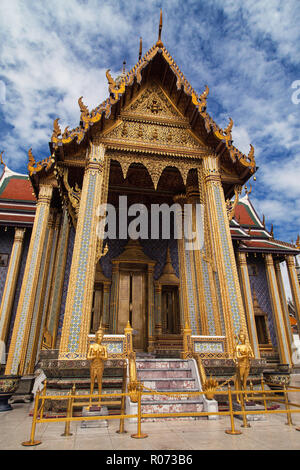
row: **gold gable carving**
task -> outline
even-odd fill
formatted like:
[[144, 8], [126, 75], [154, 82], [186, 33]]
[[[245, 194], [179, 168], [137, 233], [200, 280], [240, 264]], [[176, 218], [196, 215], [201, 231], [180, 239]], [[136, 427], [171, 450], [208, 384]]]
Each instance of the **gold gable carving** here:
[[133, 102], [129, 104], [125, 110], [121, 112], [120, 116], [121, 120], [112, 130], [108, 130], [101, 138], [102, 143], [118, 142], [142, 145], [149, 144], [153, 147], [160, 147], [185, 148], [193, 150], [206, 150], [192, 133], [187, 119], [181, 116], [164, 94], [162, 90], [156, 84], [152, 84], [151, 86], [142, 91], [138, 98]]
[[[152, 117], [156, 116], [165, 117], [174, 117], [178, 118], [179, 117], [178, 113], [171, 104], [165, 96], [162, 90], [154, 82], [150, 87], [146, 88], [134, 102], [130, 104], [123, 114], [126, 115], [133, 114], [131, 113], [138, 114], [147, 115]], [[181, 117], [181, 121], [185, 123], [187, 121], [182, 119]]]

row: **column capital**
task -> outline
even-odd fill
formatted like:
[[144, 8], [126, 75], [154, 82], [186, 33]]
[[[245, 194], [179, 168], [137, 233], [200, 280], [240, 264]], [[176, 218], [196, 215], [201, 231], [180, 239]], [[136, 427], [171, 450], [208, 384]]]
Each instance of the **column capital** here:
[[42, 184], [40, 187], [37, 204], [39, 205], [41, 204], [45, 204], [50, 205], [51, 201], [52, 194], [53, 190], [53, 186], [52, 185]]
[[273, 257], [271, 253], [267, 253], [266, 255], [265, 253], [265, 264], [268, 266], [274, 266], [274, 264]]
[[21, 242], [23, 241], [26, 230], [26, 228], [23, 228], [15, 227], [15, 232], [14, 241], [17, 242]]
[[220, 165], [218, 156], [214, 154], [210, 154], [203, 158], [203, 170], [204, 182], [207, 183], [221, 183]]
[[294, 255], [286, 255], [285, 258], [286, 262], [289, 267], [295, 267], [295, 259]]
[[92, 170], [101, 171], [103, 170], [106, 147], [101, 143], [97, 145], [93, 143], [90, 140], [90, 147], [87, 153], [87, 162], [86, 171]]
[[246, 253], [244, 252], [237, 251], [238, 255], [238, 260], [240, 265], [247, 265]]
[[182, 207], [186, 202], [187, 198], [186, 194], [180, 193], [182, 194], [178, 194], [173, 197], [174, 202], [180, 204]]

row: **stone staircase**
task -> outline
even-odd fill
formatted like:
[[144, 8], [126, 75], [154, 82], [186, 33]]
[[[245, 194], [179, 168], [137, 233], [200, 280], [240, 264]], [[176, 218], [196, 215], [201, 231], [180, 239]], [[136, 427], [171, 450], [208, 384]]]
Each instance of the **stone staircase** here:
[[[136, 362], [138, 379], [143, 383], [144, 387], [161, 393], [161, 395], [144, 395], [142, 398], [142, 413], [166, 413], [179, 412], [186, 413], [203, 411], [203, 401], [202, 396], [192, 396], [184, 395], [180, 397], [164, 395], [163, 392], [200, 391], [200, 386], [193, 361], [178, 359], [158, 359], [137, 357]], [[191, 417], [173, 418], [143, 418], [144, 421], [151, 421], [179, 419], [199, 419], [202, 417]]]

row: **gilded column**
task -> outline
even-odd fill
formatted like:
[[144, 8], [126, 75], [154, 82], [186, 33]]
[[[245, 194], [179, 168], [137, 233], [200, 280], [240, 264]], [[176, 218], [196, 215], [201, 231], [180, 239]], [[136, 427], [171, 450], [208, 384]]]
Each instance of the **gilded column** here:
[[193, 334], [197, 334], [196, 313], [194, 299], [193, 283], [192, 278], [191, 267], [185, 247], [183, 215], [184, 205], [186, 202], [186, 195], [181, 194], [174, 197], [174, 202], [177, 203], [175, 215], [176, 219], [176, 226], [179, 234], [183, 235], [177, 239], [180, 280], [180, 295], [179, 297], [180, 301], [181, 323], [181, 333], [183, 333], [184, 326], [187, 324], [192, 328]]
[[97, 243], [100, 254], [103, 240], [98, 239], [97, 230], [99, 213], [97, 213], [101, 199], [101, 191], [103, 183], [103, 172], [104, 166], [108, 164], [109, 159], [105, 154], [105, 147], [101, 144], [97, 145], [91, 144], [87, 159], [87, 163], [84, 176], [79, 210], [76, 231], [69, 283], [59, 354], [59, 359], [85, 359], [87, 351], [87, 337], [89, 330], [93, 296], [95, 273]]
[[39, 350], [38, 345], [41, 338], [41, 334], [43, 330], [44, 306], [44, 302], [47, 297], [47, 282], [52, 252], [52, 248], [54, 236], [54, 231], [56, 216], [56, 210], [50, 209], [50, 212], [48, 220], [48, 230], [45, 238], [43, 255], [42, 257], [34, 307], [31, 325], [25, 364], [25, 369], [26, 373], [32, 374], [34, 370], [34, 366], [36, 361], [36, 356]]
[[162, 287], [160, 283], [156, 282], [155, 283], [154, 287], [155, 303], [155, 325], [156, 333], [158, 336], [162, 335], [162, 311], [161, 307], [162, 297]]
[[52, 338], [52, 348], [55, 348], [57, 332], [63, 287], [65, 270], [67, 258], [68, 245], [70, 226], [68, 219], [67, 211], [64, 209], [62, 224], [60, 230], [58, 243], [53, 272], [53, 280], [49, 297], [49, 302], [47, 314], [46, 327]]
[[153, 280], [153, 276], [154, 266], [153, 266], [149, 264], [148, 267], [148, 271], [147, 275], [148, 281], [148, 352], [153, 352], [155, 348], [155, 330], [154, 307], [154, 299]]
[[266, 254], [265, 259], [266, 271], [271, 300], [272, 305], [272, 309], [275, 320], [276, 327], [279, 352], [281, 363], [287, 364], [291, 364], [291, 360], [286, 331], [284, 319], [284, 314], [282, 309], [280, 296], [278, 288], [272, 254]]
[[291, 358], [292, 356], [292, 350], [291, 346], [293, 342], [292, 332], [290, 323], [289, 316], [288, 308], [286, 298], [283, 281], [281, 272], [280, 263], [279, 261], [274, 261], [275, 270], [278, 288], [281, 302], [282, 309], [284, 317], [285, 326], [286, 330], [286, 334], [288, 339], [288, 343], [290, 354]]
[[208, 220], [214, 255], [214, 261], [216, 266], [220, 288], [220, 298], [224, 315], [224, 320], [228, 351], [230, 356], [233, 354], [234, 346], [234, 335], [237, 335], [241, 329], [247, 333], [247, 328], [245, 314], [241, 294], [236, 264], [232, 242], [229, 225], [224, 194], [221, 182], [218, 157], [215, 155], [208, 155], [203, 160], [203, 171], [205, 195], [205, 202], [208, 206], [207, 209]]
[[5, 342], [6, 342], [11, 315], [11, 310], [13, 305], [18, 277], [20, 265], [25, 231], [27, 229], [21, 228], [15, 228], [15, 234], [7, 273], [3, 295], [1, 303], [0, 312], [0, 339]]
[[7, 362], [5, 373], [10, 374], [24, 373], [26, 355], [34, 307], [41, 261], [47, 229], [47, 224], [48, 220], [53, 189], [52, 185], [41, 185], [37, 203], [35, 219], [32, 231], [21, 291], [17, 309], [14, 327]]
[[293, 255], [289, 255], [287, 256], [286, 257], [286, 261], [289, 279], [291, 290], [295, 308], [297, 322], [298, 332], [300, 335], [300, 286], [298, 281], [296, 269], [295, 264], [295, 258]]
[[110, 293], [110, 283], [103, 283], [103, 314], [102, 316], [103, 326], [108, 332], [109, 326], [109, 313]]
[[244, 302], [247, 319], [248, 330], [250, 342], [254, 353], [255, 358], [260, 358], [259, 346], [258, 342], [257, 335], [255, 320], [253, 303], [251, 289], [247, 264], [246, 258], [246, 254], [242, 252], [238, 252], [238, 263], [240, 271], [241, 285], [242, 290], [244, 298]]

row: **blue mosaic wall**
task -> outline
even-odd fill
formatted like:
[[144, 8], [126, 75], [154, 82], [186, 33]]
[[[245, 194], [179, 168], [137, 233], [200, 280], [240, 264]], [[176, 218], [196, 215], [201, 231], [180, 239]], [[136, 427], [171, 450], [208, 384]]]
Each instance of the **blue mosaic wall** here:
[[270, 296], [269, 294], [268, 283], [265, 269], [265, 265], [263, 261], [254, 258], [251, 260], [251, 264], [255, 264], [257, 268], [257, 275], [252, 276], [252, 275], [249, 276], [252, 293], [254, 289], [255, 291], [260, 308], [267, 314], [268, 322], [269, 329], [272, 343], [275, 346], [277, 346], [276, 330], [275, 329], [273, 316]]

